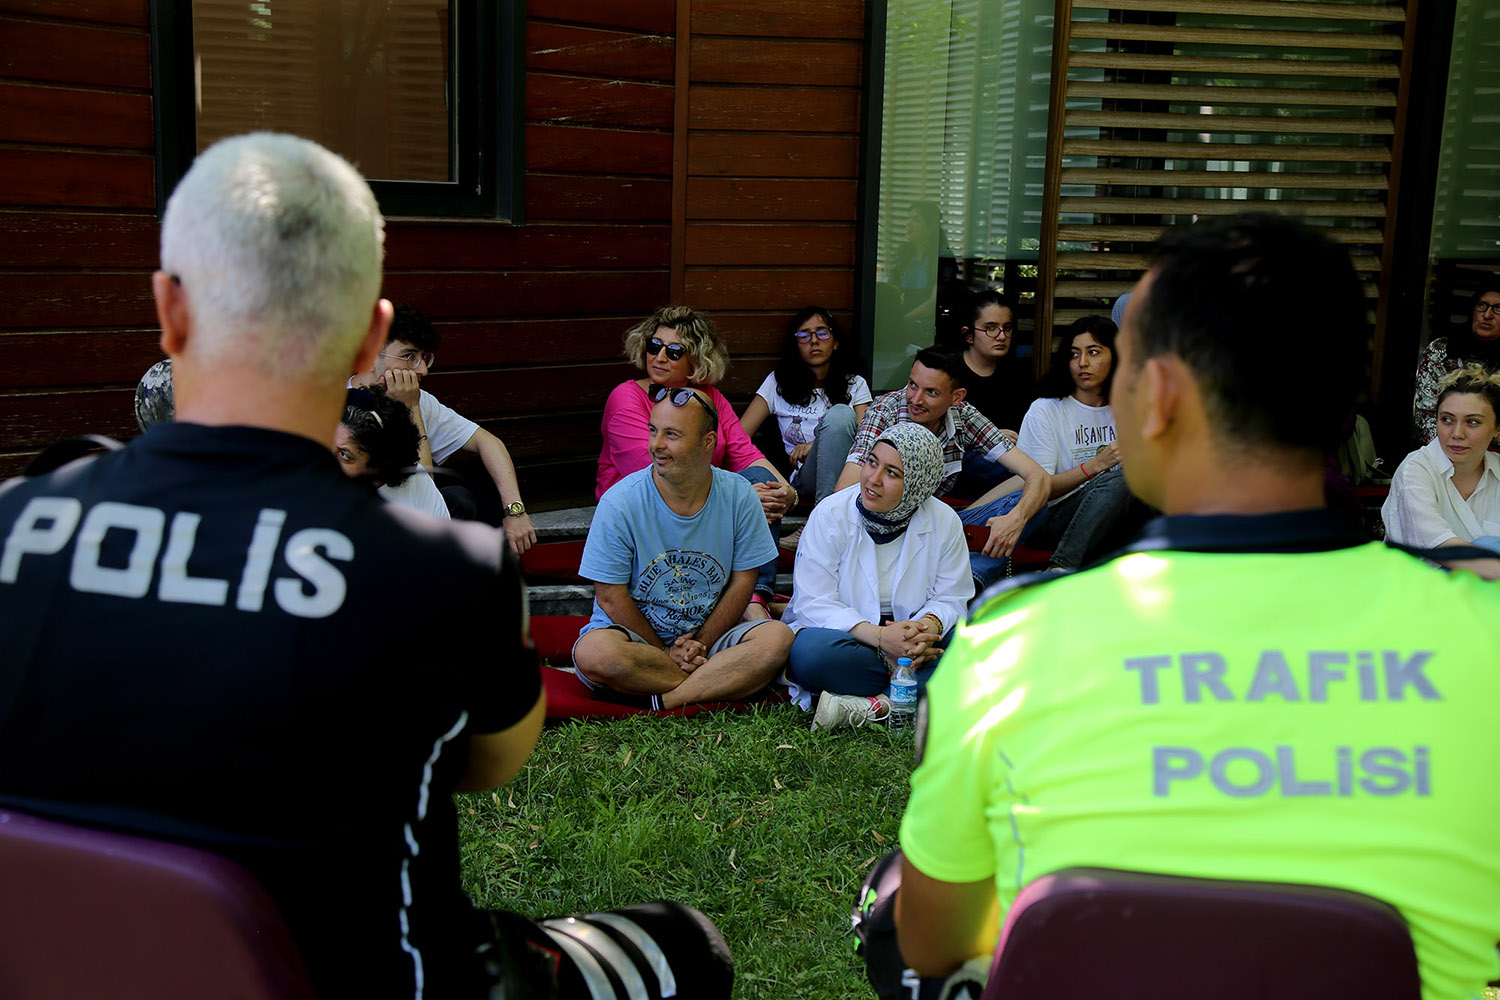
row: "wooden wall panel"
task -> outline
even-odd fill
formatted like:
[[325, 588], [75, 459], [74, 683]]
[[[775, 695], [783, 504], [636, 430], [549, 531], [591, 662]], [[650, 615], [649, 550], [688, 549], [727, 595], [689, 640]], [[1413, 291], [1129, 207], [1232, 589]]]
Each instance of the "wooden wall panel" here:
[[740, 266], [809, 265], [851, 268], [854, 263], [854, 233], [851, 226], [822, 224], [763, 222], [764, 223], [699, 224], [689, 227], [687, 233], [688, 258], [698, 266], [717, 265]]
[[668, 35], [651, 35], [532, 21], [527, 27], [527, 68], [566, 73], [578, 72], [580, 66], [586, 66], [588, 72], [622, 80], [643, 80], [671, 82], [674, 72], [673, 60], [674, 40]]
[[6, 387], [29, 388], [55, 387], [108, 382], [134, 385], [145, 370], [162, 357], [159, 346], [160, 330], [153, 326], [148, 328], [0, 334], [0, 356], [5, 359]]
[[0, 0], [0, 12], [43, 17], [67, 21], [88, 22], [121, 27], [147, 28], [149, 13], [149, 0]]
[[855, 199], [857, 184], [855, 180], [747, 179], [714, 177], [710, 178], [691, 178], [688, 183], [689, 219], [790, 221], [795, 220], [816, 220], [853, 221], [857, 214]]
[[101, 27], [59, 24], [0, 15], [0, 75], [9, 79], [143, 89], [150, 87], [149, 40], [144, 34]]
[[614, 268], [629, 267], [660, 268], [667, 252], [668, 230], [660, 225], [537, 224], [518, 227], [498, 227], [482, 224], [462, 225], [446, 222], [393, 220], [387, 223], [386, 266], [388, 271], [416, 269], [575, 268]]
[[693, 87], [691, 112], [695, 126], [703, 129], [840, 133], [857, 133], [860, 92], [855, 88], [769, 86], [756, 88], [721, 86]]
[[525, 157], [527, 171], [580, 173], [606, 169], [613, 174], [669, 177], [671, 172], [672, 138], [667, 132], [619, 129], [583, 128], [567, 125], [534, 123], [527, 126], [525, 132]]
[[622, 178], [581, 174], [533, 173], [527, 175], [525, 189], [527, 219], [535, 221], [571, 220], [614, 221], [669, 221], [671, 216], [671, 182], [667, 179]]
[[[689, 301], [714, 301], [722, 309], [752, 309], [771, 301], [815, 303], [834, 309], [850, 309], [853, 303], [854, 287], [852, 268], [713, 268], [701, 269], [689, 268], [685, 279]], [[788, 315], [797, 309], [793, 307], [787, 310]]]
[[0, 267], [44, 268], [59, 267], [156, 268], [159, 249], [159, 226], [154, 217], [144, 214], [131, 216], [114, 213], [50, 212], [28, 209], [0, 211]]
[[689, 139], [689, 173], [693, 176], [727, 176], [797, 178], [853, 178], [858, 174], [859, 141], [856, 135], [798, 134], [755, 132], [703, 132], [694, 132]]
[[634, 126], [670, 129], [672, 125], [672, 87], [661, 84], [534, 72], [527, 74], [526, 112], [528, 120], [551, 121], [580, 124]]
[[594, 27], [616, 28], [646, 33], [672, 35], [676, 29], [675, 3], [659, 0], [633, 0], [623, 3], [618, 0], [527, 0], [528, 21], [560, 21]]
[[565, 315], [578, 309], [584, 288], [588, 290], [590, 302], [607, 303], [610, 308], [647, 314], [664, 300], [666, 293], [666, 270], [619, 272], [570, 271], [552, 269], [522, 272], [456, 271], [389, 271], [386, 276], [385, 293], [394, 300], [413, 303], [431, 318], [492, 316], [502, 306], [508, 315]]
[[151, 210], [155, 206], [153, 157], [141, 154], [88, 153], [73, 150], [19, 149], [0, 146], [0, 174], [5, 180], [0, 186], [0, 205], [9, 206]]
[[0, 142], [122, 148], [148, 150], [152, 147], [151, 99], [148, 94], [126, 93], [48, 86], [0, 83], [0, 106], [6, 109], [0, 119]]
[[22, 330], [77, 329], [88, 327], [150, 326], [157, 322], [148, 271], [130, 272], [60, 271], [34, 271], [0, 270], [0, 301], [8, 305], [0, 311], [0, 329]]
[[785, 86], [824, 86], [829, 79], [859, 80], [863, 47], [862, 40], [841, 40], [837, 41], [802, 39], [730, 38], [695, 35], [690, 42], [694, 81], [709, 83], [759, 84], [771, 80]]
[[858, 0], [692, 0], [685, 183], [683, 299], [716, 315], [736, 359], [722, 388], [737, 404], [745, 402], [778, 356], [791, 314], [811, 303], [831, 308], [851, 332], [860, 147], [859, 123], [864, 51], [864, 5]]
[[864, 39], [864, 6], [856, 0], [693, 0], [692, 32], [695, 37], [702, 35], [724, 35], [750, 37], [828, 38]]

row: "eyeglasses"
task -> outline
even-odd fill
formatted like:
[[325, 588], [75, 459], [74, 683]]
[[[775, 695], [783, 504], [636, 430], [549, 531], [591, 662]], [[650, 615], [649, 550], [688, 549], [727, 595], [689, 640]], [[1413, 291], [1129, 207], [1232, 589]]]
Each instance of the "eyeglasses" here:
[[1014, 323], [1004, 324], [991, 323], [983, 325], [976, 328], [977, 331], [984, 334], [992, 339], [997, 339], [1003, 334], [1009, 335], [1013, 333], [1015, 329]]
[[1493, 303], [1481, 301], [1475, 305], [1475, 314], [1480, 315], [1495, 314], [1500, 316], [1500, 303]]
[[689, 399], [696, 400], [711, 417], [710, 430], [717, 432], [719, 421], [718, 415], [715, 409], [692, 389], [687, 387], [673, 388], [660, 385], [653, 385], [648, 394], [653, 403], [659, 402], [664, 398], [669, 398], [673, 405], [680, 407], [686, 405]]
[[832, 330], [826, 327], [818, 327], [812, 330], [797, 330], [794, 335], [799, 342], [806, 342], [815, 337], [820, 341], [825, 341], [831, 339], [833, 335]]
[[645, 343], [645, 353], [651, 357], [665, 351], [668, 360], [675, 362], [680, 360], [687, 355], [687, 349], [685, 345], [678, 343], [669, 345], [665, 344], [658, 337], [651, 337]]
[[407, 369], [416, 369], [419, 364], [424, 364], [430, 369], [433, 364], [436, 356], [431, 352], [419, 352], [415, 350], [410, 350], [397, 354], [391, 354], [380, 351], [379, 356], [393, 359]]

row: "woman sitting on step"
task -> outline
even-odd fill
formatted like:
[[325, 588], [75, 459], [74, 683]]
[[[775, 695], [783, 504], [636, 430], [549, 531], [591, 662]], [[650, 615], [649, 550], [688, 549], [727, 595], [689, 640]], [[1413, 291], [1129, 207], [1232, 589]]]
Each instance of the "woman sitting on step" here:
[[862, 470], [859, 484], [834, 494], [812, 510], [799, 547], [794, 572], [794, 594], [782, 620], [796, 631], [786, 678], [800, 688], [821, 692], [813, 725], [817, 730], [884, 720], [890, 709], [885, 694], [898, 657], [911, 657], [920, 685], [931, 675], [945, 637], [961, 619], [974, 590], [966, 543], [956, 511], [931, 496], [943, 475], [943, 454], [936, 438], [918, 424], [907, 422], [894, 425], [878, 438]]

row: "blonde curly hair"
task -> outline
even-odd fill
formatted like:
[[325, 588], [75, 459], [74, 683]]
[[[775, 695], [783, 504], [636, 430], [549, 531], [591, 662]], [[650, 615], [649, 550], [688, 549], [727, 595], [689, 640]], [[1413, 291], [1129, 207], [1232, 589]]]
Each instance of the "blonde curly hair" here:
[[1481, 396], [1489, 402], [1496, 417], [1500, 419], [1500, 372], [1488, 372], [1479, 364], [1470, 363], [1443, 376], [1438, 382], [1438, 406], [1450, 395], [1461, 394], [1472, 394]]
[[686, 306], [669, 306], [661, 308], [626, 331], [624, 339], [624, 356], [637, 367], [645, 370], [645, 343], [661, 327], [672, 329], [685, 347], [692, 365], [689, 379], [696, 384], [713, 385], [722, 379], [729, 364], [729, 355], [714, 323], [706, 314]]

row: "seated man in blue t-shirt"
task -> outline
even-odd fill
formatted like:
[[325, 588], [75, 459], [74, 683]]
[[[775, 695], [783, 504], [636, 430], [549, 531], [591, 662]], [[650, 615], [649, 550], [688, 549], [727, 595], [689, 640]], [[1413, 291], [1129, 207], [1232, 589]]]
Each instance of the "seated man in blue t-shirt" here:
[[754, 589], [757, 568], [775, 555], [756, 492], [745, 479], [712, 466], [719, 421], [711, 402], [695, 389], [655, 387], [648, 431], [651, 466], [623, 478], [604, 494], [595, 513], [580, 565], [580, 575], [595, 582], [595, 609], [572, 650], [579, 677], [599, 698], [656, 709], [745, 697], [765, 687], [784, 666], [792, 639], [790, 628], [774, 620], [740, 621]]

